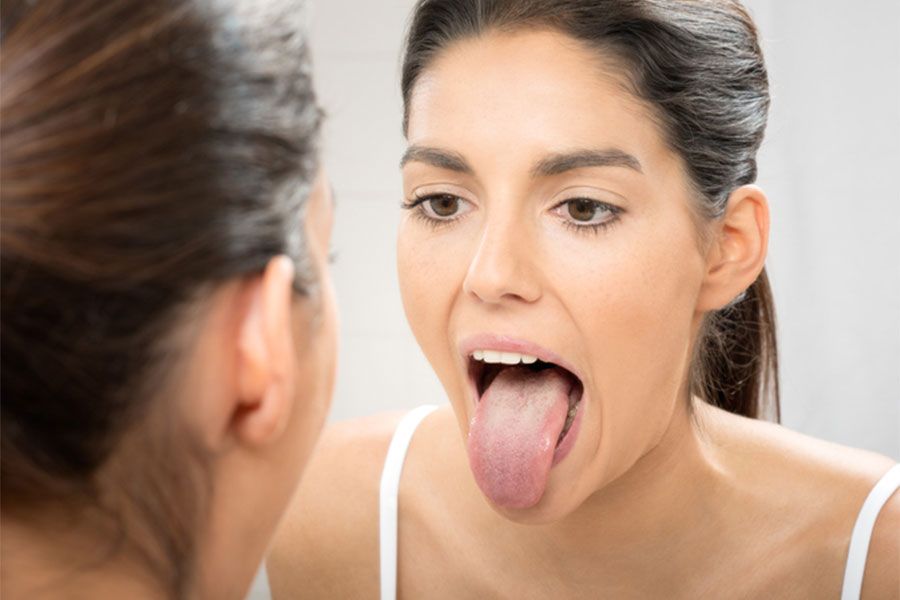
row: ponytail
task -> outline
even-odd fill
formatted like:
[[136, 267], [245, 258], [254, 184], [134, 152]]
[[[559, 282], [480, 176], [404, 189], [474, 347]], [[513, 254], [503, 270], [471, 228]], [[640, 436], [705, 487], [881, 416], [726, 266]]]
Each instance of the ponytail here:
[[691, 393], [711, 404], [732, 413], [752, 418], [768, 417], [776, 422], [780, 422], [777, 349], [773, 298], [765, 268], [756, 281], [737, 299], [726, 307], [707, 315], [699, 333], [694, 357], [691, 368]]

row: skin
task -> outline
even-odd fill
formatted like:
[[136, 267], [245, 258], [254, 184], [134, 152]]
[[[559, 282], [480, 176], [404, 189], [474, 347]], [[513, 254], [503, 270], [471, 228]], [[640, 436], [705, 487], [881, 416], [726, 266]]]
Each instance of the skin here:
[[[208, 460], [204, 465], [212, 489], [197, 536], [197, 575], [191, 585], [191, 598], [244, 599], [277, 525], [289, 503], [324, 424], [331, 399], [336, 361], [337, 325], [336, 309], [327, 261], [334, 206], [324, 176], [320, 175], [310, 197], [304, 225], [311, 261], [318, 274], [318, 294], [299, 299], [291, 290], [295, 269], [287, 257], [274, 257], [261, 275], [228, 282], [212, 293], [178, 331], [187, 344], [186, 358], [172, 375], [154, 413], [123, 441], [110, 463], [127, 470], [147, 459], [145, 447], [127, 442], [159, 434], [154, 416], [177, 414], [180, 431], [197, 443]], [[80, 514], [75, 519], [64, 509], [44, 510], [26, 519], [3, 518], [2, 594], [11, 598], [170, 598], [136, 555], [126, 550], [83, 567], [75, 557], [86, 558], [96, 548], [98, 557], [109, 544], [103, 515]]]
[[[279, 266], [271, 263], [258, 287], [251, 289], [239, 315], [234, 387], [229, 390], [234, 401], [223, 405], [213, 402], [209, 408], [212, 415], [219, 407], [219, 421], [199, 423], [201, 434], [213, 435], [212, 446], [219, 455], [213, 470], [217, 483], [208, 525], [203, 535], [198, 555], [202, 558], [199, 586], [203, 597], [243, 599], [288, 505], [324, 425], [331, 400], [337, 355], [337, 310], [327, 261], [333, 220], [333, 199], [325, 178], [321, 173], [309, 200], [304, 223], [311, 261], [318, 275], [318, 296], [306, 301], [297, 300], [291, 290], [293, 271], [269, 274]], [[208, 378], [194, 379], [200, 386], [209, 385]]]
[[[398, 268], [404, 305], [412, 330], [447, 392], [451, 404], [426, 418], [415, 435], [404, 468], [400, 492], [398, 596], [413, 598], [564, 598], [839, 597], [849, 532], [867, 492], [894, 461], [880, 456], [814, 440], [774, 425], [728, 414], [689, 397], [686, 381], [692, 346], [704, 313], [724, 306], [754, 281], [765, 264], [769, 215], [764, 193], [751, 185], [732, 191], [724, 217], [699, 225], [682, 160], [666, 146], [649, 109], [629, 94], [615, 65], [558, 33], [526, 30], [460, 41], [442, 52], [420, 77], [412, 94], [403, 184], [407, 204], [439, 194], [404, 212], [398, 238]], [[584, 383], [581, 426], [571, 452], [553, 468], [541, 500], [527, 509], [496, 506], [483, 496], [470, 471], [464, 445], [476, 402], [459, 345], [479, 333], [523, 340], [561, 356]], [[337, 425], [326, 433], [268, 564], [275, 599], [378, 596], [378, 479], [398, 415], [385, 415]], [[895, 495], [878, 517], [862, 597], [897, 598], [900, 501]], [[582, 167], [535, 177], [535, 166], [561, 154], [588, 151], [635, 158], [637, 163]], [[580, 197], [616, 207], [592, 215], [610, 225], [593, 231], [577, 221], [585, 212], [564, 202]]]

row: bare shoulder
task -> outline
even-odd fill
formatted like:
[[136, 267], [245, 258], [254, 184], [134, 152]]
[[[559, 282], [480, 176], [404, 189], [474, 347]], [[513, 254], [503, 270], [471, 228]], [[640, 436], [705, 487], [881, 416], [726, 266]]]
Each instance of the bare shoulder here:
[[[703, 420], [708, 435], [727, 457], [728, 469], [755, 498], [761, 514], [780, 515], [771, 525], [778, 529], [769, 533], [769, 539], [778, 540], [780, 569], [773, 561], [770, 569], [786, 577], [796, 577], [796, 587], [803, 590], [808, 582], [816, 582], [818, 596], [840, 593], [851, 532], [865, 500], [878, 481], [896, 464], [895, 460], [877, 453], [844, 446], [805, 435], [775, 424], [744, 418], [710, 408]], [[895, 493], [881, 511], [873, 532], [864, 579], [863, 599], [898, 599], [900, 581], [900, 493]]]
[[766, 478], [776, 478], [780, 475], [795, 483], [786, 487], [799, 492], [806, 488], [817, 491], [830, 490], [828, 497], [831, 501], [844, 501], [858, 510], [871, 488], [898, 461], [883, 455], [869, 451], [845, 446], [798, 433], [780, 425], [733, 415], [717, 409], [708, 409], [708, 413], [703, 422], [710, 425], [708, 432], [718, 446], [728, 448], [729, 454]]
[[[820, 524], [820, 548], [834, 548], [838, 561], [838, 573], [842, 582], [847, 558], [850, 536], [864, 502], [875, 485], [897, 463], [893, 459], [876, 453], [843, 446], [808, 437], [779, 427], [783, 447], [791, 451], [793, 464], [788, 469], [796, 475], [807, 477], [819, 490], [823, 490], [831, 500], [831, 507], [815, 521]], [[862, 600], [900, 600], [900, 492], [895, 491], [878, 514], [869, 545], [861, 595]]]
[[274, 600], [288, 600], [299, 598], [371, 597], [378, 594], [378, 491], [382, 467], [394, 431], [404, 412], [373, 416], [335, 424], [326, 428], [307, 467], [298, 490], [280, 527], [266, 564]]

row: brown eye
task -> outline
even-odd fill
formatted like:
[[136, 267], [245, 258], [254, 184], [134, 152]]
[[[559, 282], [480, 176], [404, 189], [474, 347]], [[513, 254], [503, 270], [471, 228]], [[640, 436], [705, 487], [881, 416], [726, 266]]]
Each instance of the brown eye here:
[[474, 209], [474, 205], [469, 201], [452, 193], [441, 192], [433, 194], [416, 194], [416, 199], [403, 204], [405, 209], [414, 210], [414, 215], [433, 226], [437, 224], [450, 224], [461, 218]]
[[576, 221], [580, 221], [584, 222], [589, 221], [595, 217], [598, 207], [597, 203], [589, 200], [581, 199], [574, 199], [567, 202], [567, 207], [569, 215]]
[[616, 221], [624, 210], [620, 208], [605, 202], [584, 197], [580, 198], [576, 197], [560, 202], [550, 211], [562, 219], [563, 223], [576, 229], [596, 231]]
[[427, 201], [434, 214], [440, 217], [450, 217], [456, 214], [459, 210], [459, 199], [454, 196], [448, 195], [442, 195], [431, 198]]

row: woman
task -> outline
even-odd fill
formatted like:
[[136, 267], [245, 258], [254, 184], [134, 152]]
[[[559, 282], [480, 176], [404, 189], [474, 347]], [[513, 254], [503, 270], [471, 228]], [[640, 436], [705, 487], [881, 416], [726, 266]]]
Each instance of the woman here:
[[319, 167], [316, 149], [320, 115], [313, 93], [305, 40], [299, 32], [297, 3], [112, 0], [4, 1], [2, 11], [2, 270], [2, 594], [4, 598], [243, 598], [324, 424], [334, 375], [336, 316], [326, 259], [332, 219], [332, 199]]
[[900, 470], [886, 457], [816, 441], [757, 419], [778, 410], [774, 320], [764, 267], [768, 233], [767, 199], [753, 183], [769, 103], [766, 73], [752, 22], [737, 1], [693, 0], [420, 0], [415, 7], [405, 51], [402, 86], [408, 149], [403, 158], [404, 213], [398, 237], [398, 267], [405, 310], [414, 334], [447, 391], [451, 406], [346, 423], [325, 434], [268, 564], [275, 598], [393, 598], [837, 598], [898, 598], [900, 499], [894, 492]]

